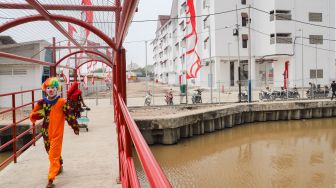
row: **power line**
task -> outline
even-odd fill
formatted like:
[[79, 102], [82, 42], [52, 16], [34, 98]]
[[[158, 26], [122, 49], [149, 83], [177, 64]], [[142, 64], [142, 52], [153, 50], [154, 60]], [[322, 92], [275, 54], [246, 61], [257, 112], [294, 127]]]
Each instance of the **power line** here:
[[[315, 24], [307, 22], [302, 21], [300, 20], [292, 19], [288, 19], [288, 17], [280, 15], [275, 14], [274, 13], [275, 17], [282, 18], [289, 21], [292, 21], [308, 25], [319, 27], [331, 29], [336, 29], [336, 27], [327, 26], [323, 25]], [[254, 7], [250, 7], [253, 9], [266, 14], [271, 15], [271, 13], [264, 10], [259, 9]]]

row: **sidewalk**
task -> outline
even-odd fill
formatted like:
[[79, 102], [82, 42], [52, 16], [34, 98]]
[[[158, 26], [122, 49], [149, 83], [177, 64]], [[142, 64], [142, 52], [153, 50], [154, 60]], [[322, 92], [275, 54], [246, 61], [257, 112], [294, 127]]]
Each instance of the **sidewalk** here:
[[[118, 175], [118, 166], [117, 140], [116, 131], [113, 118], [113, 108], [108, 99], [100, 99], [98, 107], [95, 104], [95, 100], [85, 100], [86, 103], [91, 109], [88, 115], [90, 119], [89, 128], [89, 133], [83, 129], [77, 137], [70, 127], [66, 125], [63, 144], [63, 151], [62, 156], [64, 160], [64, 171], [56, 178], [55, 182], [56, 187], [67, 188], [87, 188], [122, 187], [115, 182]], [[0, 172], [0, 187], [9, 188], [44, 188], [47, 182], [47, 177], [49, 165], [49, 161], [43, 145], [42, 138], [37, 142], [35, 147], [31, 147], [20, 156], [16, 165], [12, 163]]]

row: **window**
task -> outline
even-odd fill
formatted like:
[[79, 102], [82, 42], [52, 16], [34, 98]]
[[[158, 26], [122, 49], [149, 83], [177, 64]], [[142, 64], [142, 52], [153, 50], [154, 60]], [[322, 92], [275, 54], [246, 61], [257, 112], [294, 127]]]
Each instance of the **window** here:
[[183, 31], [185, 30], [185, 27], [184, 20], [179, 24], [180, 26], [180, 30]]
[[206, 9], [209, 5], [209, 4], [208, 0], [203, 0], [203, 9]]
[[323, 35], [309, 35], [309, 38], [310, 44], [323, 44]]
[[242, 26], [246, 27], [247, 25], [248, 18], [248, 14], [244, 12], [241, 13], [242, 21]]
[[205, 29], [209, 27], [209, 18], [208, 20], [209, 16], [208, 14], [208, 16], [204, 18], [203, 22], [204, 28]]
[[309, 21], [314, 22], [322, 22], [322, 13], [314, 13], [310, 12], [309, 15]]
[[244, 5], [246, 5], [246, 0], [241, 0], [241, 4]]
[[291, 12], [290, 10], [275, 10], [270, 11], [270, 21], [279, 20], [291, 20], [292, 17]]
[[242, 37], [242, 48], [247, 48], [248, 35], [247, 34], [243, 34]]
[[292, 40], [291, 33], [278, 33], [276, 34], [271, 34], [270, 37], [270, 44], [276, 44], [274, 43], [281, 44], [291, 44], [292, 42]]
[[206, 50], [209, 46], [209, 37], [207, 37], [204, 41], [204, 49]]
[[184, 2], [181, 4], [180, 15], [181, 15], [185, 13], [186, 11], [186, 5], [187, 7], [186, 2]]
[[11, 77], [12, 73], [12, 68], [1, 67], [0, 70], [0, 76], [9, 76], [10, 75]]
[[14, 69], [13, 70], [13, 75], [27, 75], [27, 70], [26, 69], [22, 69], [16, 68]]
[[319, 78], [323, 78], [323, 69], [310, 69], [310, 78], [312, 79]]

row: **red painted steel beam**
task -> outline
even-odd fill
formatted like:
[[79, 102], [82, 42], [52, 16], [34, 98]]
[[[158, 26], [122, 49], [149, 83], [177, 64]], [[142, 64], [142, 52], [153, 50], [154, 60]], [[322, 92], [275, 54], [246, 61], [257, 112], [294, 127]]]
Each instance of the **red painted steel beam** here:
[[104, 54], [97, 51], [93, 51], [85, 50], [86, 51], [79, 50], [81, 51], [77, 51], [70, 53], [63, 57], [59, 60], [57, 61], [55, 65], [56, 65], [56, 66], [69, 57], [74, 55], [76, 54], [83, 53], [94, 54], [99, 56], [104, 59], [108, 62], [109, 62], [110, 66], [114, 65], [113, 64], [113, 61]]
[[12, 54], [4, 52], [0, 52], [0, 56], [1, 58], [5, 58], [17, 60], [26, 62], [38, 64], [48, 66], [52, 66], [55, 64], [48, 62], [46, 62], [35, 59], [25, 57]]
[[125, 119], [129, 133], [133, 141], [134, 145], [135, 148], [137, 152], [145, 173], [147, 177], [149, 183], [151, 187], [164, 188], [171, 188], [171, 186], [169, 182], [152, 153], [135, 122], [129, 112], [126, 105], [123, 100], [123, 98], [120, 93], [119, 95], [118, 93], [118, 103], [119, 101], [120, 108]]
[[35, 10], [39, 12], [41, 16], [42, 15], [47, 20], [59, 31], [67, 38], [76, 46], [83, 50], [84, 50], [78, 42], [71, 36], [70, 35], [58, 22], [54, 19], [53, 18], [49, 12], [42, 6], [42, 4], [35, 0], [27, 0], [25, 1], [31, 5], [31, 6], [35, 8]]
[[[107, 43], [111, 48], [115, 50], [117, 49], [115, 43], [108, 36], [98, 29], [92, 25], [83, 21], [79, 19], [68, 16], [60, 15], [50, 15], [54, 21], [55, 20], [59, 21], [68, 22], [77, 25], [89, 30], [93, 33], [95, 34]], [[5, 23], [4, 24], [0, 26], [0, 33], [1, 33], [9, 29], [19, 25], [31, 22], [40, 21], [44, 21], [48, 20], [44, 17], [40, 15], [31, 15], [33, 16], [28, 16], [15, 19]]]
[[[109, 46], [82, 46], [82, 48], [89, 49], [87, 48], [97, 49], [101, 49], [112, 48]], [[69, 46], [71, 47], [67, 46], [56, 46], [55, 49], [78, 49], [78, 47], [74, 46]], [[52, 46], [48, 46], [44, 48], [53, 49], [53, 48]]]
[[[64, 4], [42, 4], [43, 8], [47, 10], [56, 10], [79, 11], [116, 11], [117, 9], [117, 7], [113, 6], [108, 6], [88, 5], [82, 5]], [[34, 7], [29, 4], [21, 3], [0, 3], [0, 9], [35, 9]]]
[[90, 62], [94, 62], [95, 61], [100, 62], [112, 68], [113, 68], [113, 65], [111, 65], [108, 63], [107, 63], [104, 61], [97, 59], [92, 59], [90, 60], [89, 60], [79, 64], [79, 65], [76, 66], [76, 69], [78, 69], [85, 64], [89, 63]]
[[116, 44], [118, 49], [120, 49], [124, 41], [130, 24], [135, 12], [136, 12], [137, 6], [139, 2], [139, 0], [125, 0], [123, 1], [122, 12], [120, 22], [118, 28], [118, 34], [116, 40], [117, 41]]

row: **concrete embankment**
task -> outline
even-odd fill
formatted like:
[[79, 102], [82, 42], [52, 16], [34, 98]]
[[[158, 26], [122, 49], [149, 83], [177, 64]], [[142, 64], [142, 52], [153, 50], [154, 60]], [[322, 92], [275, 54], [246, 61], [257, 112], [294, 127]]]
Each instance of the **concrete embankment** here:
[[244, 103], [237, 104], [193, 106], [192, 105], [184, 106], [134, 108], [130, 108], [130, 111], [134, 119], [148, 144], [175, 144], [182, 138], [187, 138], [196, 135], [201, 135], [223, 129], [227, 128], [231, 128], [238, 125], [247, 123], [286, 120], [293, 120], [319, 118], [336, 117], [336, 101], [324, 100], [315, 100], [313, 101], [290, 101], [272, 102], [262, 103], [264, 102], [250, 104]]

